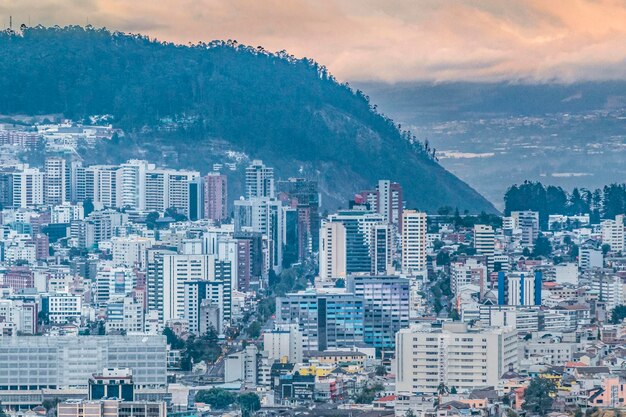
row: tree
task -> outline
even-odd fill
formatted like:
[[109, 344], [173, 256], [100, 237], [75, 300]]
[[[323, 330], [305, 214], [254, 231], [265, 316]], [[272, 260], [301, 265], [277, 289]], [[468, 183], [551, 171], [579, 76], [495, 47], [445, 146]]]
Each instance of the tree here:
[[375, 371], [376, 375], [381, 376], [382, 376], [386, 375], [387, 371], [385, 366], [381, 364], [377, 366]]
[[545, 378], [535, 377], [531, 381], [524, 394], [524, 402], [521, 407], [530, 414], [544, 416], [551, 411], [553, 400], [552, 396], [556, 391], [556, 387], [553, 381]]
[[410, 409], [405, 413], [405, 417], [416, 417], [416, 416], [413, 410], [411, 409]]
[[345, 288], [345, 279], [341, 278], [340, 278], [335, 281], [335, 288]]
[[156, 225], [156, 221], [158, 220], [160, 216], [158, 212], [150, 212], [146, 217], [146, 224], [148, 228], [152, 230], [155, 229]]
[[610, 320], [611, 324], [618, 324], [622, 322], [625, 317], [626, 319], [626, 305], [618, 305], [612, 310]]
[[450, 393], [454, 395], [457, 394], [457, 388], [454, 386], [452, 386], [450, 390]]
[[252, 338], [255, 339], [259, 338], [261, 333], [261, 325], [262, 324], [257, 321], [253, 321], [250, 325], [247, 330], [248, 335]]
[[195, 397], [195, 401], [204, 403], [209, 405], [214, 409], [220, 410], [225, 409], [237, 401], [237, 396], [233, 393], [223, 389], [217, 388], [212, 388], [208, 390], [201, 390], [196, 393]]
[[546, 238], [543, 234], [539, 234], [535, 242], [533, 249], [533, 256], [542, 256], [546, 257], [550, 255], [552, 251], [552, 247], [548, 238]]
[[603, 244], [601, 247], [602, 252], [604, 256], [611, 250], [611, 248], [609, 244]]
[[439, 406], [441, 403], [442, 396], [447, 395], [449, 392], [449, 390], [445, 383], [444, 384], [443, 382], [438, 385], [437, 390], [438, 397], [437, 400], [437, 405]]
[[166, 336], [167, 344], [171, 346], [169, 347], [172, 349], [182, 349], [185, 347], [185, 343], [182, 339], [177, 336], [171, 328], [167, 327], [165, 327], [162, 334]]
[[258, 395], [252, 392], [240, 394], [238, 398], [237, 402], [241, 408], [243, 417], [248, 417], [260, 409], [261, 407], [260, 399]]
[[86, 199], [83, 201], [83, 205], [84, 215], [86, 218], [90, 213], [94, 211], [94, 205], [91, 199]]

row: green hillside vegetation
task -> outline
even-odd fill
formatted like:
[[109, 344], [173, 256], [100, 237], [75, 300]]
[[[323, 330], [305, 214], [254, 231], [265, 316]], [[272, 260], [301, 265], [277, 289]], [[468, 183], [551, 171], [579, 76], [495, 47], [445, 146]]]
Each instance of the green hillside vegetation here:
[[[0, 33], [0, 115], [25, 115], [60, 114], [77, 121], [92, 115], [112, 115], [115, 123], [129, 133], [126, 147], [109, 150], [122, 156], [140, 156], [146, 146], [173, 147], [184, 154], [179, 157], [179, 163], [206, 172], [215, 160], [210, 154], [216, 145], [245, 153], [251, 157], [264, 159], [283, 178], [303, 172], [319, 180], [322, 190], [328, 197], [325, 202], [337, 202], [380, 178], [388, 178], [402, 183], [410, 207], [432, 210], [442, 206], [457, 207], [461, 210], [495, 212], [493, 206], [475, 191], [441, 167], [436, 160], [435, 151], [379, 113], [364, 93], [337, 82], [325, 67], [308, 58], [297, 59], [285, 52], [271, 53], [260, 47], [241, 46], [235, 41], [216, 41], [185, 46], [153, 40], [147, 37], [79, 26], [46, 28], [42, 26]], [[174, 121], [175, 131], [165, 133], [158, 128], [166, 120]]]

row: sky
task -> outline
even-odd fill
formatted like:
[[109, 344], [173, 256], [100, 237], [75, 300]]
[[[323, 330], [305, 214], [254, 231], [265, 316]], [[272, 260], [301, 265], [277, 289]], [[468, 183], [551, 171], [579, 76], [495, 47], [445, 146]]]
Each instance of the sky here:
[[6, 27], [12, 15], [15, 28], [22, 23], [65, 26], [71, 24], [104, 26], [110, 29], [143, 34], [163, 40], [181, 43], [227, 39], [273, 51], [286, 50], [295, 56], [312, 58], [324, 65], [341, 81], [374, 81], [395, 82], [418, 81], [500, 81], [537, 82], [626, 79], [626, 0], [292, 0], [0, 0], [0, 23]]

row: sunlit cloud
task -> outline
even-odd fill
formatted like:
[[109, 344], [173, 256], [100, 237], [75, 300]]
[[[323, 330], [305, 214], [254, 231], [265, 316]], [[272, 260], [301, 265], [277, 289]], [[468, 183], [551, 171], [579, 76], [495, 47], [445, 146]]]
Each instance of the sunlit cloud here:
[[51, 25], [90, 24], [128, 32], [140, 32], [159, 39], [183, 43], [221, 39], [235, 39], [239, 42], [276, 51], [284, 49], [299, 57], [310, 57], [327, 66], [339, 79], [349, 81], [381, 80], [390, 82], [420, 80], [443, 81], [452, 80], [499, 81], [560, 81], [626, 79], [626, 2], [614, 0], [514, 0], [503, 2], [499, 0], [474, 0], [456, 1], [434, 0], [289, 0], [131, 0], [0, 0], [0, 17], [7, 26], [10, 14], [16, 26], [22, 23]]

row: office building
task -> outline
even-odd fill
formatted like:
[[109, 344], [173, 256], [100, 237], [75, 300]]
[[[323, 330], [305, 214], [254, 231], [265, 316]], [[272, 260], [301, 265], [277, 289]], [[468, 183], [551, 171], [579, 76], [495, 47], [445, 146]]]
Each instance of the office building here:
[[5, 364], [6, 368], [0, 370], [0, 400], [4, 406], [14, 407], [34, 406], [42, 403], [43, 390], [57, 390], [74, 389], [87, 395], [89, 378], [107, 368], [129, 368], [133, 375], [137, 399], [142, 399], [142, 392], [159, 390], [164, 391], [167, 383], [167, 370], [166, 339], [163, 335], [144, 335], [121, 336], [51, 336], [47, 337], [17, 336], [10, 338], [0, 338], [0, 363]]
[[294, 293], [290, 293], [276, 299], [276, 322], [298, 324], [303, 336], [304, 350], [322, 350], [353, 346], [358, 343], [362, 343], [364, 334], [364, 303], [363, 299], [352, 294], [333, 289], [319, 290], [311, 289]]
[[395, 333], [401, 329], [409, 326], [410, 302], [410, 283], [408, 279], [392, 276], [350, 275], [347, 280], [347, 291], [363, 299], [364, 319], [363, 331], [365, 343], [380, 349], [393, 349], [395, 345]]
[[75, 400], [68, 400], [57, 405], [56, 417], [158, 417], [167, 417], [167, 404], [163, 401], [156, 402], [146, 401], [124, 401], [117, 399], [103, 399], [94, 401], [82, 400], [79, 399]]
[[[374, 252], [372, 245], [375, 241], [374, 236], [375, 225], [385, 224], [383, 216], [378, 213], [368, 210], [363, 206], [357, 206], [350, 210], [341, 210], [337, 213], [329, 216], [328, 221], [341, 223], [344, 227], [345, 231], [345, 255], [346, 253], [345, 270], [346, 274], [359, 273], [371, 273], [373, 263], [372, 256]], [[341, 241], [338, 240], [338, 249], [341, 249]], [[341, 239], [341, 233], [339, 230], [337, 239]], [[340, 256], [340, 252], [337, 252], [337, 256]]]

